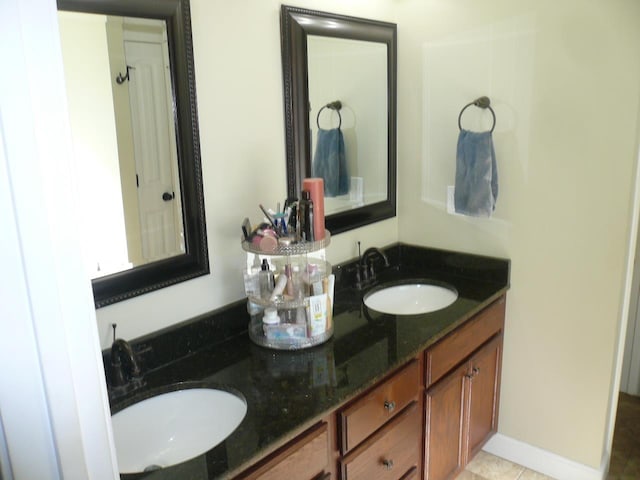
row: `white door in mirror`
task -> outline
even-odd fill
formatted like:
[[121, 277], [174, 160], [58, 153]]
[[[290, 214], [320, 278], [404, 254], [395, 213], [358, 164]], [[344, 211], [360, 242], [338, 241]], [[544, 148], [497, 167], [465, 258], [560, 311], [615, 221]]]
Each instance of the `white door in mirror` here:
[[436, 285], [417, 283], [392, 286], [375, 291], [365, 296], [364, 301], [365, 305], [369, 308], [380, 312], [398, 315], [406, 315], [421, 314], [436, 311], [444, 308], [456, 301], [458, 295], [455, 289]]
[[247, 408], [245, 400], [227, 391], [205, 388], [192, 388], [167, 393], [155, 396], [130, 406], [112, 416], [112, 423], [117, 457], [120, 473], [133, 473], [171, 466], [183, 462], [206, 452], [227, 438], [238, 426], [246, 414]]

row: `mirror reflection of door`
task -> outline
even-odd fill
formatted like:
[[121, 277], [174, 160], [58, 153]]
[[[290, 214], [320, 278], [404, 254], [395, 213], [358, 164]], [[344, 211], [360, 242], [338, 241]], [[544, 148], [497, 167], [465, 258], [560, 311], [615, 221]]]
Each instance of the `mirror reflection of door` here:
[[184, 248], [179, 206], [180, 193], [175, 191], [177, 186], [176, 169], [177, 163], [174, 126], [172, 112], [170, 68], [164, 22], [145, 19], [123, 19], [124, 54], [129, 76], [127, 81], [111, 83], [114, 91], [128, 89], [130, 111], [115, 112], [117, 124], [121, 115], [131, 118], [137, 186], [137, 199], [124, 198], [125, 211], [129, 203], [134, 204], [136, 199], [139, 213], [142, 256], [144, 263], [183, 253]]
[[185, 252], [177, 165], [172, 94], [165, 21], [65, 12], [59, 12], [61, 34], [70, 119], [78, 172], [77, 181], [83, 212], [82, 220], [85, 258], [89, 275], [94, 278]]

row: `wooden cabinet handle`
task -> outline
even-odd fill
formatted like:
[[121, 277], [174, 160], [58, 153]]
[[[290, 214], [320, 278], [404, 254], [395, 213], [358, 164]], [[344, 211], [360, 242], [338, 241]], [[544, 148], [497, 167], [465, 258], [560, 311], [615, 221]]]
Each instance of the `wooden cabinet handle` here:
[[386, 470], [392, 470], [394, 465], [393, 460], [389, 459], [385, 459], [381, 461]]
[[385, 410], [386, 410], [390, 413], [394, 411], [396, 406], [396, 404], [394, 401], [388, 402], [390, 401], [385, 400], [384, 405]]

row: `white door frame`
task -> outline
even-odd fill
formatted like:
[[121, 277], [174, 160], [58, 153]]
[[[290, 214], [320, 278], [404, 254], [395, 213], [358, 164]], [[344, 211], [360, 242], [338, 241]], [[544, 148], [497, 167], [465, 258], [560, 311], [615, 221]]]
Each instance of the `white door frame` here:
[[90, 282], [84, 272], [78, 239], [70, 158], [71, 146], [55, 0], [1, 0], [0, 5], [0, 57], [8, 68], [0, 78], [0, 244], [0, 321], [3, 328], [0, 337], [0, 421], [0, 474], [8, 480], [28, 478], [48, 479], [69, 478], [118, 479], [105, 383]]

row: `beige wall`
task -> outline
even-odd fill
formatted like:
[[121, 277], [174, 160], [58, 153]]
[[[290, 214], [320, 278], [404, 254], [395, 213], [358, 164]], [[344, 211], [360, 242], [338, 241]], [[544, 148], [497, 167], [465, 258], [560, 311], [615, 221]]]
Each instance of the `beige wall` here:
[[[599, 467], [606, 437], [608, 404], [621, 303], [635, 163], [640, 76], [640, 4], [634, 0], [540, 1], [485, 0], [481, 3], [445, 0], [311, 1], [289, 2], [304, 7], [396, 22], [399, 30], [398, 159], [399, 217], [335, 237], [329, 249], [329, 260], [335, 263], [354, 256], [357, 239], [365, 246], [388, 244], [396, 240], [512, 258], [513, 265], [504, 359], [500, 431], [504, 434], [593, 467]], [[286, 190], [278, 0], [243, 2], [192, 0], [192, 16], [208, 232], [212, 274], [102, 309], [97, 312], [103, 347], [110, 343], [110, 322], [118, 322], [120, 335], [131, 339], [244, 297], [240, 272], [244, 259], [239, 242], [241, 218], [259, 219], [258, 202], [270, 205], [283, 200]], [[444, 205], [446, 186], [452, 182], [457, 114], [465, 103], [485, 93], [493, 99], [498, 119], [495, 135], [501, 190], [494, 219], [484, 220], [448, 215]], [[475, 125], [474, 111], [466, 119]]]
[[[512, 258], [512, 270], [505, 342], [500, 431], [506, 435], [598, 469], [607, 431], [607, 415], [621, 306], [637, 145], [640, 74], [640, 4], [634, 0], [557, 2], [489, 0], [481, 2], [407, 0], [397, 3], [399, 31], [399, 222], [400, 240]], [[470, 219], [445, 213], [445, 187], [453, 182], [458, 113], [463, 105], [481, 95], [491, 96], [499, 122], [494, 133], [501, 187], [494, 219]], [[474, 127], [476, 111], [463, 117]]]

